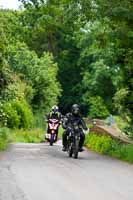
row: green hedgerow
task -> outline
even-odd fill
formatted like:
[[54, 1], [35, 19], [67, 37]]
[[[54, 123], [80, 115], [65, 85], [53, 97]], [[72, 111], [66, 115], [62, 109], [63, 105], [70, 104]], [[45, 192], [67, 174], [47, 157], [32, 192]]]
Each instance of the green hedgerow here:
[[32, 125], [33, 121], [33, 117], [32, 112], [29, 106], [25, 100], [24, 99], [18, 100], [19, 99], [14, 99], [14, 100], [4, 103], [2, 107], [4, 113], [6, 117], [6, 124], [8, 128], [30, 128]]
[[33, 116], [30, 108], [26, 101], [24, 99], [22, 100], [15, 100], [12, 102], [12, 106], [17, 113], [20, 118], [19, 128], [30, 128], [32, 125], [33, 120]]
[[133, 144], [123, 144], [118, 141], [113, 139], [109, 136], [103, 135], [97, 135], [94, 133], [92, 133], [86, 136], [85, 145], [86, 146], [95, 151], [100, 153], [112, 156], [118, 158], [122, 160], [129, 161], [127, 162], [133, 163]]
[[103, 101], [103, 100], [100, 96], [96, 96], [94, 97], [90, 97], [89, 100], [89, 107], [90, 105], [89, 112], [89, 116], [92, 118], [99, 118], [103, 119], [107, 117], [108, 115], [109, 117], [109, 112], [106, 106]]
[[0, 150], [5, 150], [9, 142], [9, 130], [6, 128], [0, 128]]
[[101, 153], [108, 154], [108, 153], [112, 148], [114, 142], [110, 136], [99, 136], [95, 134], [91, 134], [87, 136], [86, 141], [86, 146], [90, 147], [91, 149], [97, 152]]

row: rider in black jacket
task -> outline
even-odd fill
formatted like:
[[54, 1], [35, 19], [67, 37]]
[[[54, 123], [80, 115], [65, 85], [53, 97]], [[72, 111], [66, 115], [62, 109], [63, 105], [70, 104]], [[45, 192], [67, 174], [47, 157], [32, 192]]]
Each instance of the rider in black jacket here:
[[80, 114], [80, 110], [79, 105], [75, 104], [72, 107], [72, 112], [67, 114], [66, 115], [64, 118], [63, 123], [62, 121], [62, 125], [65, 130], [62, 137], [63, 143], [63, 149], [61, 150], [66, 151], [67, 140], [67, 136], [69, 133], [71, 129], [71, 125], [76, 121], [79, 125], [80, 129], [80, 138], [79, 147], [79, 151], [83, 151], [82, 147], [83, 147], [84, 142], [85, 138], [85, 133], [84, 135], [83, 129], [86, 130], [87, 130], [87, 127], [85, 123]]

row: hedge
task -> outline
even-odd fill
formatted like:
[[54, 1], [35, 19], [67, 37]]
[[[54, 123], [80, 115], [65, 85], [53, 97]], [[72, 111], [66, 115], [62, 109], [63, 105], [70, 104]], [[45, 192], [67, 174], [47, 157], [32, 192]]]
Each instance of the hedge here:
[[85, 145], [87, 147], [94, 151], [95, 151], [102, 154], [109, 155], [116, 158], [126, 161], [130, 162], [128, 163], [133, 163], [133, 144], [124, 144], [119, 141], [113, 139], [109, 136], [101, 135], [101, 136], [94, 133], [90, 133], [90, 134], [86, 136]]

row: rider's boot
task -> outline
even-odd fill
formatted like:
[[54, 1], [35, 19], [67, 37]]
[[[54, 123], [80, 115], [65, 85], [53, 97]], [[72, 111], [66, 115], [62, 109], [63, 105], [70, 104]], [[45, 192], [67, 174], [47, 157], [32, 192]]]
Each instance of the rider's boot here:
[[65, 146], [63, 146], [62, 151], [66, 151], [67, 150]]
[[85, 150], [81, 147], [79, 147], [79, 152], [81, 152]]

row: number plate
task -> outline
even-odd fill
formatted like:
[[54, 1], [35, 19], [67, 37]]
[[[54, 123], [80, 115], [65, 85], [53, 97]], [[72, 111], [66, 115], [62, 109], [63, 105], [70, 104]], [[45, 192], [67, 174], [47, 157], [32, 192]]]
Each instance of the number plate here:
[[51, 134], [46, 133], [46, 138], [49, 139], [51, 138]]

